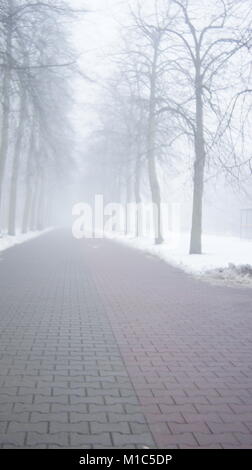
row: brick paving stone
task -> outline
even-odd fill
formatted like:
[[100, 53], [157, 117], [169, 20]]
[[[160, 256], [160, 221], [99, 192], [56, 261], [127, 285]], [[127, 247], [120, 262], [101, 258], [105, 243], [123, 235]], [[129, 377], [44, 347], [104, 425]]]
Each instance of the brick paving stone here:
[[[130, 434], [130, 428], [128, 423], [126, 422], [119, 422], [113, 423], [109, 422], [103, 423], [95, 422], [91, 422], [90, 426], [91, 428], [91, 433], [96, 434], [98, 434], [104, 432], [118, 432], [123, 434]], [[149, 429], [147, 429], [148, 433]]]
[[7, 432], [9, 433], [0, 433], [0, 438], [1, 446], [5, 446], [5, 448], [8, 448], [9, 445], [15, 447], [19, 447], [23, 445], [24, 445], [25, 439], [25, 432], [17, 432], [13, 433]]
[[47, 423], [43, 423], [43, 422], [36, 423], [28, 422], [29, 423], [17, 422], [13, 421], [9, 423], [8, 429], [8, 433], [23, 432], [31, 432], [46, 433], [47, 431]]
[[[223, 286], [215, 286], [199, 282], [177, 269], [125, 246], [108, 241], [95, 241], [96, 249], [92, 240], [83, 241], [83, 250], [116, 337], [129, 374], [141, 405], [141, 411], [145, 415], [157, 447], [194, 448], [222, 448], [226, 445], [231, 445], [235, 448], [241, 448], [245, 445], [251, 447], [250, 433], [245, 430], [251, 431], [252, 395], [251, 342], [252, 322], [251, 309], [252, 293], [251, 289], [230, 288]], [[125, 404], [126, 413], [134, 413], [134, 405]], [[235, 426], [225, 427], [225, 423]]]
[[68, 435], [66, 432], [52, 433], [54, 434], [48, 433], [44, 434], [32, 432], [28, 432], [27, 435], [27, 445], [29, 445], [33, 447], [35, 445], [45, 445], [43, 444], [57, 445], [61, 447], [67, 446], [68, 444]]
[[[112, 442], [110, 433], [105, 433], [85, 435], [75, 433], [71, 433], [70, 438], [71, 441], [71, 445], [76, 446], [82, 448], [86, 445], [89, 444], [93, 446], [95, 448], [99, 448], [100, 445], [103, 448], [107, 446], [109, 448], [113, 448], [113, 444]], [[126, 437], [125, 438], [125, 442], [127, 442]]]
[[113, 433], [112, 435], [115, 446], [119, 446], [127, 444], [131, 445], [132, 444], [147, 446], [152, 446], [152, 439], [150, 436], [149, 432], [145, 433], [139, 434], [129, 434], [125, 436], [120, 433]]
[[[122, 446], [129, 445], [129, 435], [133, 435], [132, 426], [139, 422], [146, 426], [141, 431], [150, 446], [155, 447], [151, 432], [146, 423], [146, 419], [141, 409], [140, 402], [124, 362], [122, 354], [111, 324], [87, 264], [82, 256], [82, 249], [69, 233], [57, 231], [3, 253], [0, 265], [0, 295], [2, 303], [0, 317], [1, 338], [0, 347], [0, 448], [83, 448], [114, 447], [111, 433], [118, 433]], [[135, 413], [128, 413], [125, 405], [134, 405]]]
[[0, 265], [0, 448], [167, 448], [252, 448], [252, 399], [251, 336], [252, 324], [251, 307], [252, 289], [230, 288], [203, 283], [152, 257], [107, 240], [74, 240], [68, 230], [55, 230], [41, 237], [2, 253]]

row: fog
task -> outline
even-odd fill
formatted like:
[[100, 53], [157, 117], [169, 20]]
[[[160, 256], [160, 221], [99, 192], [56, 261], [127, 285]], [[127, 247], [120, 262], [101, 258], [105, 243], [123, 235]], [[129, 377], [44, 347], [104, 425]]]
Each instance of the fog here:
[[[108, 469], [119, 463], [127, 465], [178, 464], [182, 449], [252, 449], [251, 301], [252, 271], [252, 0], [0, 0], [0, 450], [22, 449], [22, 453], [7, 453], [7, 463], [29, 468], [29, 450], [40, 449], [39, 462], [57, 468], [62, 465], [100, 465]], [[206, 464], [206, 453], [186, 453], [186, 468], [202, 458], [201, 469]], [[234, 464], [234, 454], [224, 453], [225, 464]], [[32, 469], [36, 461], [30, 452]], [[222, 457], [218, 451], [213, 464]], [[236, 463], [241, 464], [240, 452]]]
[[24, 233], [50, 226], [71, 225], [74, 219], [72, 212], [74, 205], [81, 202], [93, 205], [95, 196], [101, 193], [106, 203], [137, 204], [153, 203], [157, 209], [158, 227], [155, 238], [157, 245], [166, 240], [166, 233], [161, 233], [162, 215], [159, 207], [161, 203], [176, 204], [180, 215], [180, 230], [187, 233], [192, 254], [202, 252], [202, 233], [240, 236], [244, 228], [247, 237], [251, 236], [252, 213], [251, 194], [251, 1], [229, 1], [215, 0], [211, 2], [163, 0], [147, 1], [94, 0], [67, 2], [48, 0], [43, 6], [36, 2], [14, 0], [1, 3], [0, 20], [2, 25], [1, 48], [1, 224], [2, 234], [16, 235], [20, 230]]

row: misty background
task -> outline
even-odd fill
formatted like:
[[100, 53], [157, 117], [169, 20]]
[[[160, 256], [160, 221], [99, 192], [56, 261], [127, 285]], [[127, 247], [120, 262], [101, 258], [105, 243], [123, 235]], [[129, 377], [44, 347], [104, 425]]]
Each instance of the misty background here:
[[[80, 201], [93, 203], [95, 194], [103, 194], [106, 202], [127, 202], [182, 203], [182, 230], [188, 233], [191, 253], [202, 253], [201, 233], [252, 237], [251, 170], [251, 88], [251, 30], [252, 6], [249, 0], [224, 1], [172, 0], [123, 1], [118, 0], [54, 1], [4, 0], [0, 4], [1, 101], [0, 162], [1, 231], [11, 236], [48, 227], [72, 223], [72, 206]], [[163, 242], [161, 234], [157, 234], [156, 243]]]

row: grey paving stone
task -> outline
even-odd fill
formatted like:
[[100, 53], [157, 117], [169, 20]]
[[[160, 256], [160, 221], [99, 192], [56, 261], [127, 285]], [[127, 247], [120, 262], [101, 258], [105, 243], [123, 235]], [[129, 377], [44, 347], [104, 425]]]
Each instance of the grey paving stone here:
[[165, 264], [137, 252], [105, 240], [84, 240], [77, 243], [67, 231], [59, 230], [5, 252], [1, 255], [0, 272], [0, 296], [1, 300], [0, 323], [0, 405], [0, 448], [7, 448], [168, 448], [252, 448], [251, 432], [252, 428], [251, 309], [251, 290], [211, 286], [200, 282]]

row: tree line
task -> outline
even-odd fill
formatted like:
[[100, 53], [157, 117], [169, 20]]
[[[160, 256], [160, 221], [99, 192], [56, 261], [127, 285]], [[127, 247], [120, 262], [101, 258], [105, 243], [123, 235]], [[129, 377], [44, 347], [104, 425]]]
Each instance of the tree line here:
[[[129, 19], [123, 27], [120, 48], [111, 58], [114, 65], [114, 73], [103, 86], [103, 98], [97, 110], [99, 125], [91, 136], [87, 152], [88, 167], [87, 172], [89, 180], [94, 182], [108, 199], [141, 202], [143, 193], [148, 188], [150, 199], [159, 208], [161, 202], [160, 177], [163, 169], [176, 167], [181, 162], [190, 169], [192, 181], [192, 208], [190, 253], [199, 255], [202, 251], [202, 232], [204, 208], [204, 190], [209, 169], [213, 172], [222, 172], [233, 180], [239, 179], [242, 174], [251, 174], [251, 130], [248, 125], [251, 108], [251, 54], [252, 40], [251, 33], [252, 7], [249, 0], [214, 0], [210, 2], [201, 2], [197, 0], [155, 0], [151, 2], [137, 1], [129, 9]], [[156, 244], [164, 242], [160, 223], [156, 238]]]
[[39, 230], [49, 225], [57, 192], [64, 188], [64, 182], [73, 165], [73, 156], [74, 138], [69, 115], [72, 104], [72, 96], [71, 81], [77, 72], [76, 54], [69, 39], [69, 24], [76, 22], [80, 14], [86, 12], [74, 10], [69, 3], [59, 0], [2, 0], [0, 6], [0, 205], [1, 211], [0, 216], [1, 230], [7, 230], [9, 235], [15, 235], [18, 226], [24, 234], [29, 230]]

